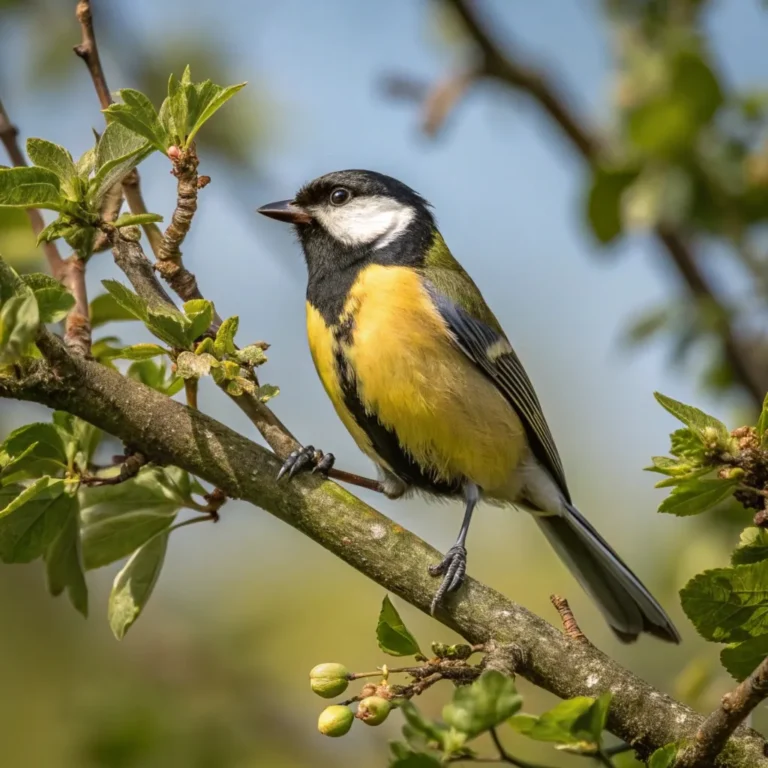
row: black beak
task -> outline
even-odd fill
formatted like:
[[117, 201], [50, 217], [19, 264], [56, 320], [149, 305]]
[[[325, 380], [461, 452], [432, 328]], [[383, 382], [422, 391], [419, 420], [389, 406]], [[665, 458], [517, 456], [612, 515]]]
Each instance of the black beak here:
[[265, 205], [257, 209], [257, 212], [268, 217], [281, 221], [294, 224], [307, 224], [313, 221], [312, 216], [305, 210], [289, 200], [284, 200]]

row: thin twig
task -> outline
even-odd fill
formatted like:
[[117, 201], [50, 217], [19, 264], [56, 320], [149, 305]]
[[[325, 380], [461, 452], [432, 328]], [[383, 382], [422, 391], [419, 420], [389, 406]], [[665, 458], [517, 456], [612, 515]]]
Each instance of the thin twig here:
[[135, 477], [143, 466], [147, 464], [148, 458], [140, 452], [133, 452], [124, 457], [120, 469], [119, 474], [111, 477], [101, 477], [92, 475], [84, 474], [80, 478], [83, 485], [90, 486], [107, 486], [120, 484]]
[[[62, 258], [55, 242], [45, 242], [43, 248], [52, 276], [68, 289], [75, 299], [75, 305], [65, 319], [65, 334], [64, 339], [70, 349], [80, 356], [89, 356], [91, 343], [91, 332], [85, 276], [85, 262], [73, 253], [66, 260]], [[26, 159], [18, 144], [18, 130], [11, 122], [5, 109], [0, 101], [0, 137], [13, 166], [27, 166]], [[46, 226], [39, 209], [29, 208], [27, 212], [34, 234], [38, 236]]]
[[527, 762], [517, 758], [508, 753], [501, 741], [496, 728], [494, 727], [490, 729], [490, 736], [499, 754], [499, 759], [501, 762], [516, 766], [519, 768], [545, 768], [547, 767]]
[[[197, 198], [199, 189], [197, 169], [199, 162], [194, 144], [183, 150], [173, 146], [168, 154], [173, 164], [172, 173], [177, 177], [177, 202], [171, 221], [164, 234], [157, 256], [155, 267], [176, 294], [184, 301], [203, 298], [194, 275], [183, 264], [180, 247], [189, 231], [197, 206]], [[218, 316], [214, 318], [214, 325], [221, 325], [221, 320]]]
[[[85, 63], [91, 77], [102, 111], [113, 103], [101, 62], [93, 24], [93, 14], [90, 0], [78, 0], [76, 7], [76, 16], [81, 28], [81, 42], [72, 49]], [[142, 196], [138, 171], [134, 168], [122, 181], [123, 193], [130, 209], [133, 214], [147, 213], [147, 209]], [[142, 228], [150, 243], [153, 253], [157, 256], [161, 234], [159, 229], [155, 223], [142, 224]], [[120, 210], [114, 208], [114, 199], [109, 202], [109, 192], [106, 209], [101, 212], [105, 221], [111, 221], [109, 215], [112, 210]], [[99, 242], [99, 246], [103, 248], [103, 243]]]
[[558, 612], [562, 621], [564, 631], [567, 636], [578, 642], [588, 642], [586, 635], [582, 632], [566, 599], [553, 593], [550, 597], [550, 601]]
[[713, 765], [716, 757], [722, 752], [731, 736], [761, 702], [768, 697], [768, 657], [757, 668], [753, 673], [733, 690], [723, 696], [720, 707], [707, 717], [698, 730], [692, 744], [679, 756], [675, 765], [681, 768], [705, 768]]

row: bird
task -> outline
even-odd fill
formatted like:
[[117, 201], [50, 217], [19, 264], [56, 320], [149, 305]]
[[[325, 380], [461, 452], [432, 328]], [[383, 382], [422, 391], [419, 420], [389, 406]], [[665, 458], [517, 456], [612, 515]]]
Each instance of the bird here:
[[[597, 605], [612, 630], [622, 642], [632, 642], [643, 632], [677, 644], [680, 634], [654, 597], [572, 502], [562, 463], [534, 388], [505, 333], [474, 282], [448, 249], [427, 200], [400, 180], [371, 170], [348, 170], [329, 173], [306, 184], [292, 198], [258, 207], [259, 214], [293, 225], [307, 265], [306, 319], [310, 350], [318, 375], [339, 417], [359, 447], [377, 466], [381, 490], [393, 499], [418, 491], [431, 497], [463, 498], [465, 510], [457, 541], [429, 572], [442, 579], [431, 602], [433, 615], [464, 582], [467, 565], [467, 537], [474, 510], [480, 501], [528, 510], [556, 551]], [[335, 459], [310, 445], [291, 454], [281, 468], [278, 478], [308, 469], [327, 474]]]

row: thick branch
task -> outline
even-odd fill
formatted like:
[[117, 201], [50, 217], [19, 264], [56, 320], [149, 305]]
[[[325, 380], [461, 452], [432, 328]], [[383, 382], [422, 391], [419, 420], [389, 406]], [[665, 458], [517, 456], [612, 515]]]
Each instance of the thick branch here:
[[[54, 365], [36, 361], [26, 379], [0, 378], [0, 396], [34, 401], [71, 412], [121, 439], [153, 460], [178, 466], [219, 487], [228, 497], [244, 499], [280, 518], [391, 592], [428, 614], [436, 585], [426, 566], [441, 559], [435, 549], [339, 487], [314, 475], [302, 476], [287, 484], [274, 480], [280, 463], [274, 455], [216, 421], [96, 363], [67, 356], [61, 344], [48, 334], [39, 343]], [[483, 643], [499, 659], [509, 659], [507, 667], [562, 698], [598, 694], [609, 689], [614, 694], [608, 728], [646, 756], [661, 745], [695, 736], [704, 718], [656, 690], [587, 643], [573, 641], [541, 619], [486, 586], [468, 578], [467, 585], [438, 614], [438, 618], [473, 644]], [[764, 741], [757, 733], [741, 728], [733, 741], [741, 766], [768, 766], [762, 752]]]
[[732, 691], [723, 696], [720, 707], [705, 720], [697, 732], [693, 744], [678, 759], [677, 765], [681, 768], [706, 768], [714, 763], [715, 758], [722, 752], [730, 738], [748, 716], [768, 695], [768, 659], [765, 659], [752, 674]]
[[[600, 141], [570, 105], [570, 99], [552, 84], [551, 80], [535, 68], [523, 62], [510, 51], [501, 49], [493, 39], [472, 0], [442, 0], [445, 4], [454, 9], [464, 25], [467, 33], [476, 46], [481, 58], [481, 73], [528, 94], [563, 132], [578, 153], [589, 162], [600, 161]], [[655, 231], [656, 239], [664, 247], [691, 294], [698, 300], [716, 307], [722, 307], [721, 301], [715, 290], [700, 269], [690, 244], [682, 233], [672, 228], [659, 226]], [[752, 354], [736, 341], [736, 335], [726, 311], [720, 311], [722, 319], [717, 328], [725, 355], [735, 375], [756, 405], [760, 407], [768, 387], [766, 376]]]
[[[65, 319], [65, 342], [77, 354], [84, 356], [90, 354], [91, 332], [85, 276], [85, 262], [77, 257], [73, 252], [67, 260], [62, 259], [55, 242], [45, 242], [43, 248], [52, 276], [63, 284], [72, 294], [75, 300], [75, 305]], [[0, 137], [13, 166], [26, 166], [26, 159], [18, 144], [18, 131], [11, 121], [0, 101]], [[37, 237], [46, 225], [39, 210], [28, 208], [27, 213], [34, 233]]]

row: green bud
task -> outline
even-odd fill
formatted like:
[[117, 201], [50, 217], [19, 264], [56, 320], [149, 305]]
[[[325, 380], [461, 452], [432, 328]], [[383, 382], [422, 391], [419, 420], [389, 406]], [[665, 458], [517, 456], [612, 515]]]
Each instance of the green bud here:
[[318, 729], [321, 734], [331, 737], [340, 737], [346, 734], [350, 730], [354, 717], [352, 711], [347, 707], [339, 705], [334, 705], [326, 708], [320, 715], [318, 721]]
[[324, 663], [316, 666], [310, 671], [310, 679], [312, 691], [323, 698], [333, 698], [343, 693], [348, 688], [348, 670], [342, 664], [336, 663]]
[[379, 696], [369, 696], [361, 701], [355, 716], [368, 725], [376, 726], [384, 722], [388, 716], [392, 708], [390, 701]]

